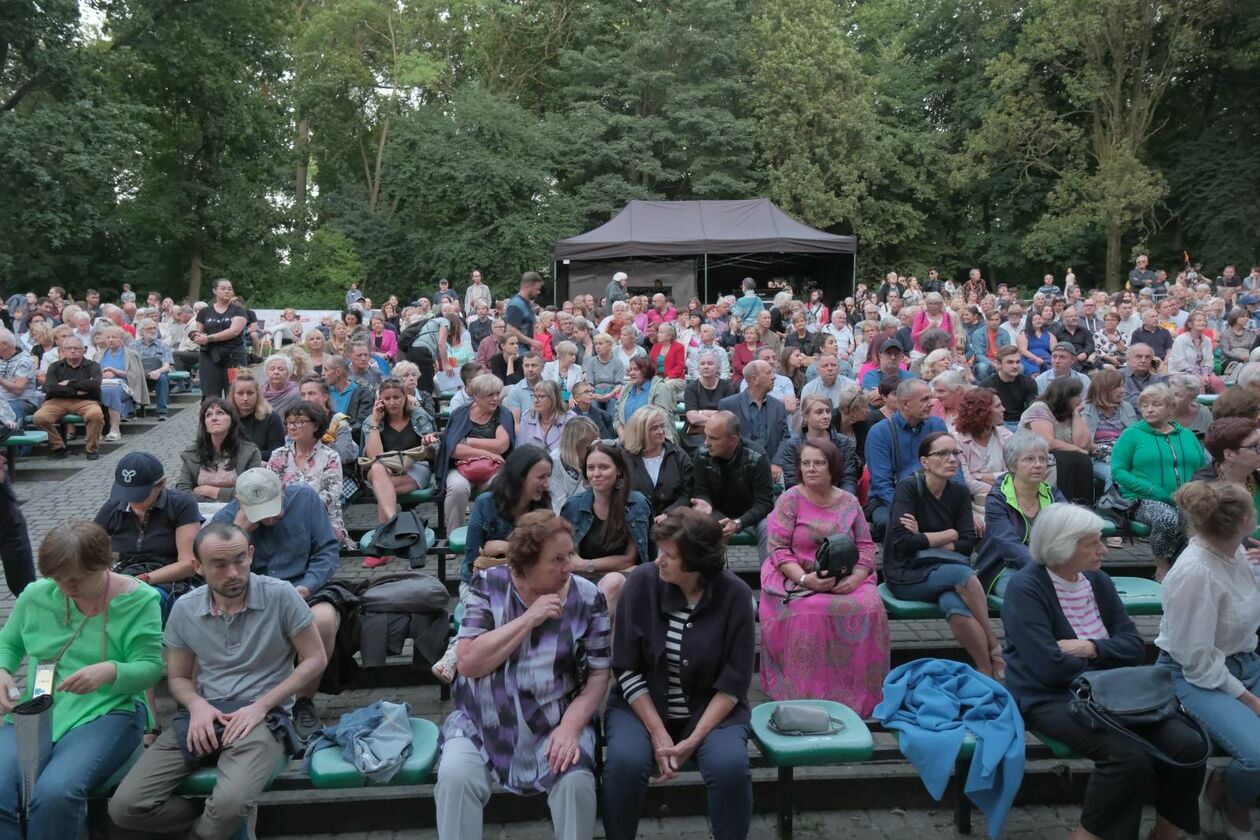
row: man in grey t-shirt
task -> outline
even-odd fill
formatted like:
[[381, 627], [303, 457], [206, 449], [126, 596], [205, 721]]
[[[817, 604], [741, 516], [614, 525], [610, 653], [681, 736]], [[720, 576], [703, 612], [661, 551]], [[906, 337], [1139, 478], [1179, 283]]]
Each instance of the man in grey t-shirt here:
[[[227, 837], [240, 829], [287, 754], [281, 738], [289, 729], [288, 714], [296, 689], [321, 675], [327, 659], [310, 609], [292, 585], [280, 579], [250, 574], [254, 553], [247, 534], [234, 524], [212, 523], [200, 531], [194, 543], [194, 572], [207, 582], [175, 602], [165, 630], [166, 667], [171, 694], [187, 713], [186, 726], [178, 719], [142, 754], [108, 804], [112, 820], [121, 827], [160, 833], [192, 832], [194, 837]], [[202, 811], [195, 800], [173, 795], [176, 788], [203, 761], [217, 760], [218, 780]]]

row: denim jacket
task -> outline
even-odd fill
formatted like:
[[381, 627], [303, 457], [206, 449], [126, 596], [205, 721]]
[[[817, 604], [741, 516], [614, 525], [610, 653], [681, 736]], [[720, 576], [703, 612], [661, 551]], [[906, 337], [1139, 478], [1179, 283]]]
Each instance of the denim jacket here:
[[[650, 504], [640, 492], [632, 490], [629, 494], [626, 513], [628, 529], [636, 547], [638, 564], [651, 562], [654, 558], [649, 555], [648, 535], [652, 516]], [[561, 515], [574, 526], [573, 542], [576, 547], [590, 530], [594, 521], [593, 505], [594, 495], [592, 490], [588, 489], [580, 494], [568, 500], [563, 507]]]

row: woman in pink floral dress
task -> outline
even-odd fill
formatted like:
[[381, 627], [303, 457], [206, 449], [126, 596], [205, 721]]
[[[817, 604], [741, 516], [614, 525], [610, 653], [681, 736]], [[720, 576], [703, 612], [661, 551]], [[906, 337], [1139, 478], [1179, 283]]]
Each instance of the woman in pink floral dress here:
[[342, 512], [342, 467], [340, 458], [334, 450], [320, 440], [329, 422], [328, 413], [315, 403], [303, 401], [291, 407], [284, 414], [286, 433], [286, 444], [274, 451], [266, 466], [279, 476], [283, 486], [301, 482], [316, 491], [324, 505], [339, 542], [349, 545]]
[[[890, 666], [890, 640], [888, 620], [876, 588], [875, 547], [856, 497], [832, 485], [832, 476], [841, 470], [841, 455], [830, 441], [811, 440], [800, 446], [796, 467], [800, 483], [781, 494], [767, 522], [770, 554], [762, 568], [759, 614], [761, 626], [761, 687], [773, 699], [825, 699], [841, 702], [865, 718], [880, 701], [882, 685]], [[820, 577], [813, 572], [817, 546], [831, 534], [848, 534], [858, 549], [860, 562], [852, 574], [838, 580]]]

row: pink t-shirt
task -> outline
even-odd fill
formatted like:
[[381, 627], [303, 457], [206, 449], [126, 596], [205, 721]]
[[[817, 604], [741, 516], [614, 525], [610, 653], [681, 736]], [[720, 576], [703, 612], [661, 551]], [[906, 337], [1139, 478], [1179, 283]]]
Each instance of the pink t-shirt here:
[[1050, 577], [1054, 586], [1060, 605], [1070, 625], [1078, 638], [1087, 640], [1108, 639], [1109, 634], [1102, 620], [1091, 583], [1086, 576], [1080, 575], [1075, 582], [1066, 581], [1051, 571]]

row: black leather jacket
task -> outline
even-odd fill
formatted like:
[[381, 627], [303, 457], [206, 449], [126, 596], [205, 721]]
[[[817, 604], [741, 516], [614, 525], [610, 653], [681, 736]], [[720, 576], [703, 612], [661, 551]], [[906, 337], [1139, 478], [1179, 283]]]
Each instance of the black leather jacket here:
[[742, 437], [738, 448], [731, 459], [717, 458], [711, 455], [707, 446], [700, 448], [693, 462], [695, 497], [710, 502], [716, 517], [738, 518], [741, 530], [750, 527], [768, 516], [773, 507], [773, 488], [769, 457], [752, 441]]

